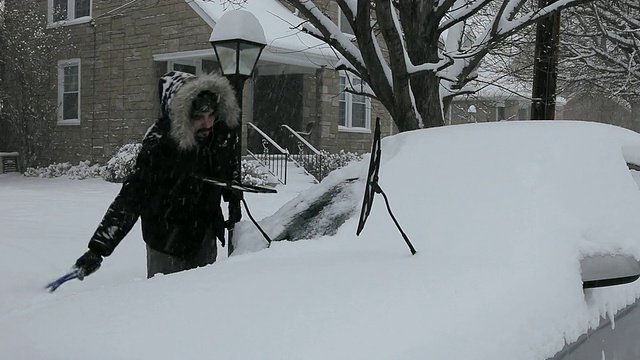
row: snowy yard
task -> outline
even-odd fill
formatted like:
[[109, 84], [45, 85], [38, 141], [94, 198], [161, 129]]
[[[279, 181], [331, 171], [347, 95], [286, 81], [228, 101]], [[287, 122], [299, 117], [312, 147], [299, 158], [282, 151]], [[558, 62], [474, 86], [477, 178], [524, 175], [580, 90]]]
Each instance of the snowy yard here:
[[455, 126], [404, 133], [383, 140], [380, 184], [389, 197], [393, 211], [418, 251], [412, 257], [389, 217], [381, 197], [376, 197], [371, 215], [361, 236], [355, 236], [368, 160], [332, 173], [323, 183], [314, 186], [302, 173], [293, 173], [289, 185], [278, 187], [278, 195], [246, 195], [253, 214], [271, 234], [281, 231], [287, 221], [326, 190], [351, 178], [359, 178], [343, 187], [323, 216], [342, 211], [350, 216], [334, 235], [294, 242], [276, 242], [269, 249], [247, 222], [242, 225], [238, 255], [204, 268], [146, 280], [144, 245], [137, 225], [100, 270], [83, 281], [71, 281], [51, 295], [42, 288], [49, 281], [65, 273], [86, 248], [87, 242], [120, 186], [97, 180], [41, 179], [0, 174], [0, 359], [17, 359], [416, 359], [545, 360], [587, 331], [640, 297], [640, 283], [582, 292], [579, 259], [595, 253], [629, 254], [640, 260], [640, 192], [625, 163], [640, 163], [640, 134], [600, 124], [565, 122], [521, 122]]

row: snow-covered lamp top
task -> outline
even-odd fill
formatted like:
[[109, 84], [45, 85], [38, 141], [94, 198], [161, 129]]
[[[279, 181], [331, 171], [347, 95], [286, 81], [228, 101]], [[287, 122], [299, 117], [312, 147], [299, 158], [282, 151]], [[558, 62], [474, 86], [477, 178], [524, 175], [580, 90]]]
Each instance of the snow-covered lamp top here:
[[250, 12], [242, 10], [233, 10], [224, 13], [215, 25], [210, 38], [210, 42], [213, 46], [221, 68], [223, 75], [237, 75], [251, 76], [262, 51], [266, 44], [266, 40], [263, 29], [258, 19]]
[[232, 40], [243, 40], [266, 45], [266, 40], [264, 32], [259, 20], [250, 12], [243, 10], [232, 10], [224, 13], [216, 23], [209, 40], [211, 42], [218, 42]]

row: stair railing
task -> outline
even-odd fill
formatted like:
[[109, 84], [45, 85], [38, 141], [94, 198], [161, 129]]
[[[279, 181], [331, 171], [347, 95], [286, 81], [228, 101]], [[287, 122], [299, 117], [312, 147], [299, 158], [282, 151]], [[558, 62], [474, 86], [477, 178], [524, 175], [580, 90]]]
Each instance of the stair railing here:
[[[297, 153], [290, 152], [289, 158], [305, 170], [305, 172], [315, 178], [317, 182], [325, 176], [323, 167], [322, 166], [322, 161], [323, 154], [312, 145], [298, 132], [292, 129], [289, 125], [284, 124], [280, 127], [289, 134], [288, 135], [295, 140], [295, 145]], [[317, 176], [308, 172], [307, 169], [313, 169]]]
[[247, 149], [247, 153], [261, 165], [267, 169], [270, 173], [276, 177], [281, 184], [286, 185], [287, 179], [287, 165], [290, 155], [288, 150], [283, 148], [279, 145], [270, 137], [255, 125], [252, 123], [248, 122], [247, 125], [261, 136], [261, 144], [263, 148], [263, 154], [254, 153]]

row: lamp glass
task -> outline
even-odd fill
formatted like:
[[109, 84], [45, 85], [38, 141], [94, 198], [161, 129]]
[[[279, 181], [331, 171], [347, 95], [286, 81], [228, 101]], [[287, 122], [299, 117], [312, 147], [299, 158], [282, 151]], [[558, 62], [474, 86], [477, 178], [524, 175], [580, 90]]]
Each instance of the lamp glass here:
[[239, 46], [239, 62], [238, 73], [242, 75], [250, 76], [252, 73], [260, 55], [263, 46], [254, 44], [240, 43]]
[[237, 43], [234, 42], [230, 43], [214, 44], [214, 46], [223, 75], [231, 75], [236, 74], [237, 64], [237, 56], [236, 51]]

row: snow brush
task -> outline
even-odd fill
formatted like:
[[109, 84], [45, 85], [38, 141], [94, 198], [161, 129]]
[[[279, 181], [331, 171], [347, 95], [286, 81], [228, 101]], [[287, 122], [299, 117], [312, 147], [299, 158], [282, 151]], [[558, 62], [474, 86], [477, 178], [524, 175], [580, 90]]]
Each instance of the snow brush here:
[[49, 292], [53, 292], [60, 286], [68, 281], [79, 278], [79, 277], [81, 270], [78, 268], [74, 268], [68, 273], [54, 281], [46, 285], [45, 289], [49, 289]]

